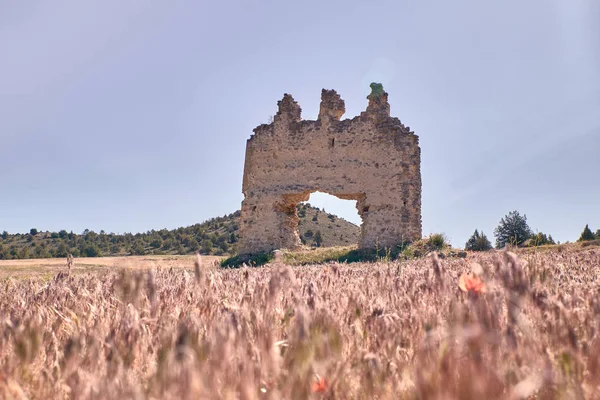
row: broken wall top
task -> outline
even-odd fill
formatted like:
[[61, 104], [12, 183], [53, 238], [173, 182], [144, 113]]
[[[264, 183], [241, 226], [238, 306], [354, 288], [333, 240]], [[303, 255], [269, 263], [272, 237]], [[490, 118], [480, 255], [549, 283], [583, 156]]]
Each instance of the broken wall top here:
[[391, 117], [388, 95], [380, 84], [372, 83], [366, 110], [354, 118], [340, 120], [345, 111], [345, 102], [335, 90], [322, 89], [319, 115], [317, 120], [301, 120], [301, 106], [287, 93], [278, 103], [278, 109], [272, 123], [258, 126], [248, 141], [243, 187], [243, 193], [247, 195], [258, 190], [275, 192], [317, 190], [336, 195], [351, 192], [370, 190], [397, 190], [414, 176], [415, 170], [420, 166], [420, 152], [417, 136], [397, 118]]
[[409, 127], [403, 125], [399, 119], [390, 115], [390, 106], [388, 100], [388, 93], [384, 91], [382, 85], [378, 83], [371, 83], [371, 93], [366, 97], [369, 101], [366, 110], [359, 115], [351, 119], [340, 120], [345, 112], [345, 102], [335, 90], [322, 89], [319, 114], [317, 120], [302, 120], [301, 116], [302, 110], [299, 104], [293, 99], [292, 95], [285, 93], [282, 99], [277, 103], [278, 109], [272, 123], [259, 125], [253, 130], [254, 134], [250, 139], [263, 132], [267, 133], [272, 132], [275, 125], [280, 124], [288, 124], [289, 130], [294, 131], [300, 129], [304, 126], [314, 124], [320, 126], [320, 124], [335, 121], [341, 122], [341, 128], [347, 127], [350, 123], [358, 120], [367, 121], [372, 121], [378, 124], [383, 124], [385, 128], [392, 128], [399, 133], [408, 134], [414, 134]]

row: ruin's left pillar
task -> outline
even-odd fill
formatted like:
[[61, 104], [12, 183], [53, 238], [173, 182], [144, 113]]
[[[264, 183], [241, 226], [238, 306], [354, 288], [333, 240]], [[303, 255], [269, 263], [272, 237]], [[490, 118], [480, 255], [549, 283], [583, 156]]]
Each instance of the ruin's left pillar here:
[[239, 254], [254, 254], [282, 248], [294, 248], [300, 245], [300, 240], [297, 230], [297, 224], [298, 218], [296, 212], [295, 204], [286, 205], [281, 196], [259, 196], [255, 197], [249, 196], [242, 202], [240, 225], [240, 231]]
[[245, 255], [271, 251], [275, 249], [296, 247], [300, 245], [300, 239], [297, 231], [298, 221], [296, 207], [297, 203], [308, 199], [308, 193], [294, 194], [282, 193], [278, 185], [272, 182], [281, 172], [277, 164], [273, 163], [272, 154], [278, 147], [277, 132], [287, 132], [290, 126], [301, 120], [301, 108], [290, 94], [284, 94], [283, 99], [278, 102], [278, 111], [271, 124], [258, 126], [254, 131], [254, 135], [247, 142], [242, 190], [245, 197], [242, 203], [240, 222], [240, 231], [239, 254]]

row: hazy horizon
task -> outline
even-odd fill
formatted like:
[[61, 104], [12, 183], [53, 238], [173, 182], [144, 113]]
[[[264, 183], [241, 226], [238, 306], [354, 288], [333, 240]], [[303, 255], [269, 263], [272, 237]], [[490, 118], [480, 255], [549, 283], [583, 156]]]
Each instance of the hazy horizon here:
[[[317, 119], [321, 88], [335, 89], [347, 103], [344, 118], [352, 118], [366, 108], [370, 82], [381, 82], [388, 93], [392, 113], [419, 135], [421, 151], [423, 235], [442, 231], [455, 246], [462, 246], [476, 228], [491, 239], [500, 219], [514, 209], [527, 216], [530, 227], [562, 242], [576, 240], [586, 223], [595, 231], [600, 228], [600, 181], [597, 157], [600, 150], [600, 2], [593, 0], [534, 0], [524, 3], [513, 0], [491, 5], [471, 0], [451, 2], [306, 2], [295, 4], [271, 1], [167, 2], [125, 1], [37, 1], [0, 3], [0, 54], [4, 54], [0, 76], [0, 232], [56, 231], [139, 232], [188, 226], [238, 210], [243, 197], [241, 191], [245, 146], [254, 128], [274, 115], [283, 93], [291, 93], [302, 108], [303, 119]], [[313, 194], [308, 202], [357, 224], [360, 220], [353, 203]]]

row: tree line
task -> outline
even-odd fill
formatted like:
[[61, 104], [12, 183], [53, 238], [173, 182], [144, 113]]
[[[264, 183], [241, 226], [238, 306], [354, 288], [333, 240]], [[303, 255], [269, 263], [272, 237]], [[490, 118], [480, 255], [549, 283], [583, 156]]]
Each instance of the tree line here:
[[[181, 255], [198, 253], [210, 255], [234, 255], [237, 251], [237, 243], [239, 239], [239, 224], [240, 210], [234, 213], [211, 219], [200, 224], [170, 230], [164, 229], [134, 234], [129, 233], [118, 234], [85, 230], [79, 234], [62, 230], [58, 232], [41, 232], [34, 228], [24, 234], [10, 234], [4, 230], [0, 235], [0, 259], [16, 259], [66, 257], [70, 254], [77, 257], [121, 256], [130, 255]], [[507, 245], [518, 246], [538, 246], [556, 243], [551, 235], [542, 232], [534, 233], [527, 223], [527, 217], [515, 210], [503, 217], [498, 226], [494, 229], [495, 247], [502, 248]], [[493, 248], [492, 244], [485, 234], [476, 229], [465, 245], [465, 250], [484, 251]], [[311, 242], [313, 246], [321, 246], [324, 238], [319, 230], [304, 229], [301, 238], [304, 244]], [[582, 242], [600, 240], [600, 228], [594, 232], [586, 225], [578, 240]], [[300, 220], [307, 219], [306, 211], [312, 209], [319, 210], [307, 204], [298, 206]], [[330, 218], [333, 222], [337, 217], [329, 213]], [[312, 216], [313, 222], [317, 214]]]
[[[540, 232], [534, 233], [528, 224], [526, 215], [522, 215], [515, 210], [510, 212], [501, 219], [498, 226], [494, 229], [495, 245], [498, 249], [503, 248], [508, 245], [515, 246], [539, 246], [543, 245], [556, 244], [551, 235]], [[484, 233], [476, 230], [468, 240], [465, 245], [465, 250], [478, 251], [484, 251], [492, 249], [492, 244]], [[600, 228], [595, 233], [586, 225], [578, 240], [580, 242], [600, 240]]]
[[121, 234], [107, 233], [103, 231], [98, 233], [86, 229], [80, 234], [62, 230], [58, 232], [41, 232], [34, 228], [25, 234], [10, 234], [5, 231], [0, 234], [0, 259], [15, 259], [65, 257], [70, 254], [76, 257], [86, 257], [140, 255], [193, 254], [198, 251], [203, 254], [226, 255], [235, 253], [239, 235], [239, 221], [240, 211], [231, 214], [211, 219], [203, 223], [171, 230], [163, 229], [134, 234], [130, 233]]

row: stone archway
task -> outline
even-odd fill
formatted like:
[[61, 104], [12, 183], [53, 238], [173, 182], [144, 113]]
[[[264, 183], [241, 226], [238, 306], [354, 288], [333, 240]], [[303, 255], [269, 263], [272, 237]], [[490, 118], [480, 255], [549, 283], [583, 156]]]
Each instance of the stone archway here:
[[380, 84], [372, 84], [367, 110], [351, 120], [339, 121], [345, 110], [344, 102], [334, 90], [323, 90], [318, 121], [302, 121], [300, 107], [288, 93], [278, 104], [279, 110], [271, 124], [258, 126], [247, 143], [243, 185], [244, 199], [242, 203], [240, 254], [249, 254], [281, 248], [299, 247], [297, 203], [308, 200], [311, 192], [319, 191], [347, 200], [357, 200], [357, 208], [362, 221], [359, 248], [390, 247], [408, 240], [415, 240], [421, 237], [421, 197], [420, 152], [418, 137], [397, 119], [390, 117], [387, 96]]

